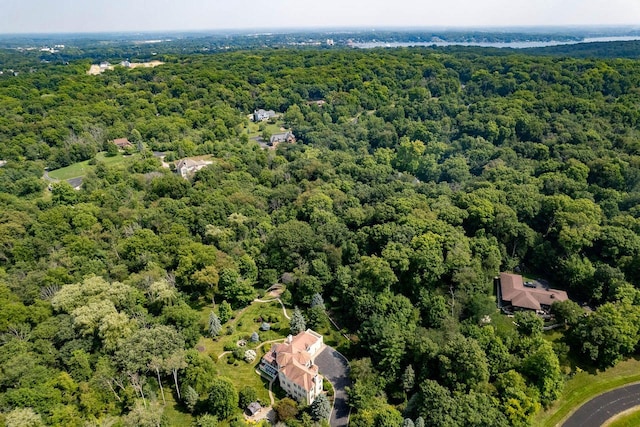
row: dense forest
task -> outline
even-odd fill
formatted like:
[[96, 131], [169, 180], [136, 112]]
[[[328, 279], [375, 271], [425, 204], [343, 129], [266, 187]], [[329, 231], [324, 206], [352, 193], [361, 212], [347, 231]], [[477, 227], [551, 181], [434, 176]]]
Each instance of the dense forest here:
[[[259, 50], [163, 57], [165, 64], [156, 68], [116, 69], [97, 76], [86, 75], [88, 61], [38, 65], [35, 71], [0, 79], [0, 181], [0, 416], [6, 425], [169, 425], [162, 409], [165, 394], [173, 394], [181, 411], [192, 414], [195, 425], [245, 425], [238, 413], [238, 384], [220, 375], [217, 357], [194, 349], [200, 338], [214, 333], [201, 318], [201, 307], [228, 321], [228, 306], [239, 311], [275, 282], [286, 283], [285, 304], [299, 308], [309, 326], [325, 324], [327, 312], [351, 339], [339, 346], [351, 362], [353, 384], [349, 389], [352, 426], [524, 426], [562, 394], [562, 384], [578, 369], [606, 368], [635, 353], [640, 339], [640, 61], [556, 58], [468, 49], [444, 52], [418, 48], [390, 50]], [[561, 328], [552, 335], [543, 332], [543, 320], [532, 313], [518, 313], [513, 320], [497, 312], [492, 278], [501, 271], [514, 271], [548, 280], [554, 287], [567, 290], [572, 300], [552, 307]], [[265, 150], [249, 136], [248, 114], [258, 107], [281, 113], [282, 125], [294, 131], [298, 142]], [[213, 162], [187, 181], [164, 166], [154, 152], [164, 152], [166, 161], [205, 155]], [[64, 181], [48, 183], [42, 174], [85, 161], [89, 166], [79, 191]], [[315, 422], [302, 407], [298, 415], [280, 419], [289, 426], [310, 426]], [[125, 158], [116, 151], [111, 141], [125, 136], [134, 144]], [[108, 163], [104, 154], [123, 157], [121, 164]]]

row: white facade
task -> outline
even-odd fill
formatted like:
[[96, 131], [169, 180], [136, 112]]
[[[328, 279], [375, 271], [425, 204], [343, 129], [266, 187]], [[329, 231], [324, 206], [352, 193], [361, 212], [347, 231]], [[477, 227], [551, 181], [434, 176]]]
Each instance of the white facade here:
[[279, 372], [278, 378], [281, 387], [293, 398], [299, 402], [304, 402], [309, 406], [321, 392], [322, 394], [322, 377], [318, 374], [312, 377], [310, 386], [307, 390], [307, 388], [292, 381], [283, 374], [283, 372]]
[[271, 118], [276, 116], [276, 112], [272, 110], [268, 110], [260, 109], [259, 110], [255, 110], [253, 115], [253, 119], [255, 122], [267, 120]]
[[189, 159], [182, 159], [176, 166], [176, 170], [179, 175], [184, 178], [187, 179], [196, 172], [200, 170], [208, 165], [214, 163], [210, 161], [197, 161]]

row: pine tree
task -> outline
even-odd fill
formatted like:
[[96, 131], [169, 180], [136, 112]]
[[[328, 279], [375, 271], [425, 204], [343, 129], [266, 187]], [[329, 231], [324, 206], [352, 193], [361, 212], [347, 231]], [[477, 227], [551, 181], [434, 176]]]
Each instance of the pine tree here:
[[208, 329], [210, 334], [213, 338], [217, 337], [220, 333], [222, 326], [220, 320], [217, 315], [213, 312], [211, 312], [209, 318], [208, 325]]
[[187, 385], [183, 390], [182, 394], [183, 400], [190, 412], [193, 412], [197, 403], [199, 399], [199, 394], [191, 386]]
[[403, 374], [401, 380], [403, 389], [406, 393], [413, 389], [413, 388], [415, 384], [415, 373], [413, 368], [412, 365], [408, 365]]
[[291, 318], [290, 322], [290, 326], [291, 334], [296, 335], [301, 332], [306, 330], [306, 322], [300, 310], [296, 307]]
[[319, 293], [315, 293], [312, 297], [311, 302], [311, 308], [318, 306], [321, 306], [324, 310], [324, 301], [322, 297]]
[[310, 407], [310, 411], [311, 415], [314, 420], [319, 421], [325, 419], [329, 419], [331, 412], [331, 405], [328, 399], [325, 394], [319, 394], [313, 402]]

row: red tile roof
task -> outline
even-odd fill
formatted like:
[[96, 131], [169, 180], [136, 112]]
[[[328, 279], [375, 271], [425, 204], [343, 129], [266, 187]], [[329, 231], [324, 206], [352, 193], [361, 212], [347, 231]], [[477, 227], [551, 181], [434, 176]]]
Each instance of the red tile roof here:
[[293, 337], [281, 344], [274, 344], [269, 352], [263, 356], [263, 361], [276, 367], [291, 381], [297, 384], [307, 391], [313, 390], [313, 379], [318, 373], [318, 367], [312, 363], [311, 355], [308, 350], [312, 346], [318, 342], [321, 338], [308, 331], [304, 331]]

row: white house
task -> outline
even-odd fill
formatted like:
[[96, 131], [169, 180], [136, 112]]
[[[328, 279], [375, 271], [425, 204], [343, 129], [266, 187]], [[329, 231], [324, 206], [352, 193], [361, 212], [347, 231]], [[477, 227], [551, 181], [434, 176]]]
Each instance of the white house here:
[[323, 336], [308, 328], [294, 337], [289, 335], [284, 343], [273, 345], [268, 353], [263, 356], [260, 365], [260, 369], [273, 379], [277, 376], [281, 387], [292, 397], [301, 402], [310, 405], [322, 391], [322, 377], [318, 372], [318, 367], [313, 362], [314, 357], [318, 354], [323, 347]]
[[186, 179], [187, 179], [196, 172], [200, 170], [208, 165], [214, 163], [210, 161], [197, 160], [187, 159], [182, 159], [177, 163], [176, 168], [176, 172], [181, 176]]
[[254, 110], [253, 116], [253, 120], [256, 122], [267, 120], [271, 118], [276, 116], [276, 115], [275, 111], [271, 110], [257, 109], [259, 110]]

